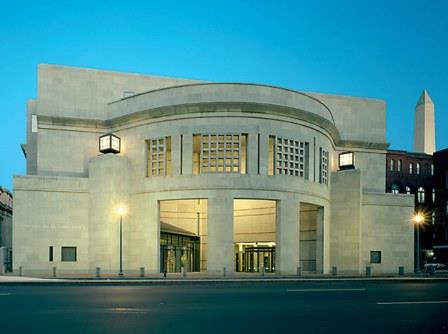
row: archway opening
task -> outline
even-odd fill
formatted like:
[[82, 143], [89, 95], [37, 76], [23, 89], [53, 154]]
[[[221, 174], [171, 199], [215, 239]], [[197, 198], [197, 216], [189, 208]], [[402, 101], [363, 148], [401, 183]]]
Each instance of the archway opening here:
[[275, 272], [276, 268], [275, 262], [276, 218], [277, 207], [276, 201], [270, 200], [234, 199], [234, 205], [233, 216], [234, 232], [233, 236], [234, 244], [234, 268], [235, 272]]
[[160, 201], [159, 209], [160, 225], [160, 272], [182, 272], [183, 268], [188, 272], [207, 271], [207, 199], [189, 199], [187, 200], [168, 200]]

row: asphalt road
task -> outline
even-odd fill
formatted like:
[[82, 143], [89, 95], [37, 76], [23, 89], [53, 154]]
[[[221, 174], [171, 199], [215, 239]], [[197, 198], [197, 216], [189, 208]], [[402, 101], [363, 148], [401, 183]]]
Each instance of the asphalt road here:
[[160, 286], [149, 285], [95, 286], [51, 286], [29, 285], [16, 286], [0, 285], [0, 333], [199, 333], [448, 333], [448, 282], [362, 282], [287, 283], [170, 285]]

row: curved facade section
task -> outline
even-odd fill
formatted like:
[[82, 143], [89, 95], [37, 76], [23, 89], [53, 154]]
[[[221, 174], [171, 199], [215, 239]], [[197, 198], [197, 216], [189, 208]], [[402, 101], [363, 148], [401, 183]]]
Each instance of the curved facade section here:
[[319, 116], [334, 124], [334, 119], [330, 110], [327, 106], [317, 99], [300, 92], [271, 86], [263, 85], [235, 83], [198, 83], [165, 88], [142, 93], [110, 103], [108, 113], [108, 119], [119, 117], [133, 113], [170, 106], [177, 106], [208, 103], [218, 103], [224, 104], [228, 103], [251, 104], [255, 103], [264, 105], [285, 107], [305, 111]]
[[[260, 273], [294, 275], [310, 272], [324, 274], [333, 266], [346, 273], [362, 273], [367, 262], [378, 272], [393, 272], [400, 266], [412, 267], [412, 229], [407, 221], [413, 203], [406, 197], [390, 197], [384, 190], [384, 143], [340, 140], [349, 137], [348, 127], [337, 126], [344, 108], [333, 111], [316, 98], [291, 90], [268, 86], [232, 83], [192, 83], [185, 85], [185, 80], [150, 78], [146, 90], [143, 78], [136, 79], [138, 90], [131, 92], [125, 88], [133, 85], [130, 77], [117, 75], [113, 87], [121, 86], [129, 95], [117, 101], [115, 91], [107, 104], [97, 108], [98, 101], [87, 104], [76, 114], [76, 107], [61, 107], [59, 114], [44, 106], [52, 105], [51, 92], [45, 91], [45, 102], [39, 99], [29, 104], [27, 140], [27, 175], [14, 178], [14, 268], [22, 267], [31, 271], [47, 271], [56, 266], [60, 272], [93, 273], [98, 266], [106, 273], [136, 274], [141, 267], [153, 275], [181, 271], [228, 275], [243, 273]], [[382, 129], [364, 127], [365, 138], [380, 138]], [[64, 74], [71, 87], [83, 85], [78, 76], [71, 77], [74, 68]], [[95, 83], [106, 91], [110, 75], [97, 77]], [[44, 85], [48, 77], [53, 82], [60, 71], [49, 71], [40, 81]], [[59, 91], [82, 96], [80, 94], [60, 87]], [[380, 111], [376, 124], [382, 124]], [[32, 235], [45, 235], [36, 240]]]

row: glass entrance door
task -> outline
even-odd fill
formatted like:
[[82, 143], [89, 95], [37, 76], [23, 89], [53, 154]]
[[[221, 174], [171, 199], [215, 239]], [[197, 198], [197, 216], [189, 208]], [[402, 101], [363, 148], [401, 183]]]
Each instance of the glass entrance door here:
[[262, 268], [264, 267], [265, 272], [275, 272], [275, 246], [271, 243], [267, 245], [257, 244], [236, 244], [235, 263], [235, 272], [261, 272]]
[[160, 272], [181, 272], [183, 266], [187, 272], [199, 271], [200, 261], [199, 249], [200, 247], [198, 237], [193, 237], [170, 234], [165, 233], [161, 233], [160, 248]]

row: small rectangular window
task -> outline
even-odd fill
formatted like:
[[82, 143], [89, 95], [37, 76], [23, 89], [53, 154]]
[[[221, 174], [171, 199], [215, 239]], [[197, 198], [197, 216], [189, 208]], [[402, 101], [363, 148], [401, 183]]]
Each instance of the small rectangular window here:
[[66, 262], [76, 262], [77, 260], [77, 251], [76, 247], [61, 247], [61, 261]]
[[49, 246], [49, 261], [52, 262], [53, 262], [53, 246]]
[[380, 264], [381, 262], [381, 251], [371, 251], [370, 254], [370, 263], [373, 264]]

